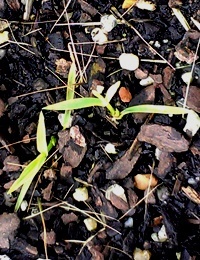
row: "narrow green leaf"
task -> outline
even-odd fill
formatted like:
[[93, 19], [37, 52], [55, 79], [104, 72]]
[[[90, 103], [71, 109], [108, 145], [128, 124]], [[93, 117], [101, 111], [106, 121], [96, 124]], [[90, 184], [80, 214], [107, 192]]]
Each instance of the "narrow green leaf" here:
[[30, 186], [33, 180], [34, 176], [31, 178], [25, 183], [24, 184], [21, 189], [20, 192], [19, 197], [18, 195], [17, 201], [15, 205], [15, 209], [14, 210], [15, 212], [18, 211], [19, 208], [26, 194], [26, 193]]
[[48, 110], [59, 110], [57, 111], [64, 110], [69, 110], [80, 109], [95, 106], [104, 106], [103, 102], [97, 98], [89, 97], [87, 98], [78, 98], [70, 100], [68, 100], [60, 102], [44, 107], [43, 109]]
[[[68, 85], [66, 95], [66, 100], [69, 100], [74, 99], [75, 84], [76, 76], [76, 68], [75, 63], [74, 61], [71, 65], [68, 76]], [[66, 110], [64, 114], [63, 121], [62, 123], [63, 129], [69, 128], [71, 124], [71, 110]]]
[[23, 185], [31, 179], [32, 180], [38, 172], [43, 165], [47, 157], [46, 154], [42, 153], [44, 154], [40, 154], [31, 162], [30, 162], [22, 172], [18, 179], [16, 180], [10, 188], [8, 192], [8, 194], [12, 193], [13, 192]]
[[48, 144], [48, 152], [56, 145], [56, 141], [57, 141], [55, 136], [51, 136], [51, 138]]
[[171, 114], [175, 115], [182, 114], [187, 114], [191, 110], [179, 107], [168, 106], [162, 105], [138, 105], [136, 106], [129, 107], [123, 110], [120, 115], [119, 118], [120, 119], [125, 115], [131, 113], [150, 113], [167, 114]]
[[40, 112], [38, 125], [37, 128], [37, 149], [40, 153], [44, 153], [44, 154], [48, 155], [47, 143], [46, 138], [46, 130], [45, 126], [44, 117], [42, 112]]
[[74, 61], [71, 65], [68, 76], [68, 84], [66, 96], [66, 100], [69, 100], [74, 98], [74, 94], [76, 79], [76, 68], [75, 63]]

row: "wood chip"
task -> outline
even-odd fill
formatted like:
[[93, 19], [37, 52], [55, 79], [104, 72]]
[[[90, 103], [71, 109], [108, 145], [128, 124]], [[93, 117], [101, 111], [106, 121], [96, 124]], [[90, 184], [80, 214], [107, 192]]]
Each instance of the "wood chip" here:
[[108, 170], [107, 170], [106, 174], [106, 178], [109, 179], [123, 179], [131, 172], [133, 168], [140, 156], [140, 149], [138, 149], [138, 150], [134, 156], [132, 158], [131, 156], [129, 151], [128, 151], [120, 158], [116, 161], [114, 163], [112, 168]]
[[[187, 106], [188, 106], [192, 109], [199, 113], [200, 113], [200, 88], [199, 88], [195, 86], [190, 86], [187, 99]], [[183, 95], [185, 98], [186, 94], [186, 86], [183, 86]]]
[[139, 134], [138, 135], [138, 140], [142, 142], [146, 142], [156, 146], [159, 150], [167, 152], [183, 152], [188, 150], [189, 146], [189, 142], [177, 131], [173, 128], [169, 126], [163, 126], [155, 124], [151, 124], [153, 125], [144, 125], [142, 126]]

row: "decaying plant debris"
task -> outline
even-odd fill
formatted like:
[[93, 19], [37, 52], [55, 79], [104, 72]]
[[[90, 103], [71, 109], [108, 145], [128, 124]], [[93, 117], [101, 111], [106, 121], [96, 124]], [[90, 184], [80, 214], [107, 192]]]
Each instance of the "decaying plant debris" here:
[[[199, 129], [200, 96], [199, 29], [200, 17], [198, 1], [156, 1], [132, 0], [118, 1], [112, 0], [108, 2], [87, 0], [63, 1], [54, 0], [36, 1], [0, 0], [0, 141], [1, 145], [0, 152], [0, 230], [0, 253], [12, 259], [161, 259], [200, 259], [199, 243], [200, 237], [199, 223], [200, 213], [200, 136]], [[85, 100], [96, 101], [94, 105], [69, 108], [49, 110], [44, 109], [64, 101]], [[131, 107], [142, 105], [170, 107], [170, 114], [166, 110], [132, 114]], [[173, 107], [181, 106], [179, 113], [174, 112]], [[182, 111], [189, 115], [182, 115]]]

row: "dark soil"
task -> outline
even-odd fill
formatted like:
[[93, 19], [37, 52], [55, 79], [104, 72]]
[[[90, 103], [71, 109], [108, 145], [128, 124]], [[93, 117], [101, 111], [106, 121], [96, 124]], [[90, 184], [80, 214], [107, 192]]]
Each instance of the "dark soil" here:
[[[50, 0], [42, 1], [35, 0], [26, 21], [24, 19], [25, 6], [19, 0], [0, 0], [0, 16], [3, 21], [8, 21], [9, 27], [4, 30], [9, 32], [9, 42], [1, 44], [0, 81], [0, 171], [0, 255], [6, 254], [11, 259], [59, 259], [146, 259], [144, 255], [150, 253], [152, 259], [200, 259], [200, 162], [199, 158], [200, 138], [199, 131], [192, 137], [184, 132], [185, 120], [182, 116], [178, 116], [138, 114], [125, 116], [116, 124], [110, 120], [108, 112], [103, 108], [96, 107], [73, 111], [72, 129], [63, 131], [58, 119], [58, 112], [44, 111], [47, 141], [54, 135], [57, 140], [57, 145], [51, 152], [51, 157], [38, 173], [25, 197], [28, 206], [24, 212], [21, 208], [14, 214], [14, 208], [19, 190], [8, 196], [6, 192], [21, 173], [24, 165], [36, 158], [38, 154], [35, 141], [39, 113], [46, 105], [65, 100], [68, 70], [71, 62], [68, 46], [71, 40], [65, 12], [65, 1]], [[76, 96], [92, 96], [91, 91], [98, 85], [104, 85], [104, 94], [110, 86], [120, 80], [121, 86], [126, 88], [133, 100], [124, 103], [117, 92], [111, 102], [113, 106], [121, 110], [131, 105], [144, 104], [174, 105], [186, 95], [186, 85], [181, 78], [182, 74], [191, 70], [200, 33], [190, 18], [200, 21], [199, 0], [172, 1], [160, 0], [153, 12], [134, 7], [122, 17], [131, 24], [154, 49], [169, 63], [149, 62], [162, 59], [144, 43], [127, 22], [119, 24], [108, 34], [109, 43], [102, 45], [94, 45], [90, 33], [94, 26], [70, 25], [71, 31], [81, 69], [88, 65], [85, 74], [85, 81], [76, 87]], [[69, 2], [67, 10], [70, 23], [100, 22], [101, 15], [110, 14], [113, 6], [122, 14], [126, 11], [122, 7], [123, 1], [78, 0]], [[200, 110], [200, 66], [198, 58], [194, 67], [193, 82], [188, 97], [188, 106], [199, 114]], [[118, 59], [123, 52], [136, 54], [140, 60], [139, 71], [131, 71], [121, 70]], [[181, 24], [173, 14], [171, 7], [178, 6], [192, 28], [187, 33]], [[89, 197], [85, 202], [75, 200], [73, 195], [76, 188], [87, 187]], [[113, 184], [118, 184], [124, 189], [125, 197], [121, 198], [114, 193], [108, 198], [105, 192]], [[96, 230], [88, 231], [83, 221], [90, 216], [98, 221]], [[139, 81], [149, 75], [155, 80], [150, 86], [140, 86]], [[110, 143], [115, 144], [116, 154], [108, 154], [105, 150], [105, 146]], [[162, 227], [166, 232], [166, 240], [157, 238]], [[38, 200], [43, 208], [43, 221], [40, 214], [30, 217], [33, 214], [39, 212]], [[47, 253], [45, 256], [44, 237], [44, 223], [47, 231], [46, 238]], [[141, 258], [137, 258], [136, 249], [147, 250], [141, 252]], [[56, 64], [60, 61], [65, 63], [59, 70]], [[160, 160], [155, 154], [156, 148], [160, 149]], [[152, 179], [152, 187], [148, 187], [150, 173]], [[178, 62], [181, 68], [175, 69]], [[137, 181], [142, 178], [142, 184]]]

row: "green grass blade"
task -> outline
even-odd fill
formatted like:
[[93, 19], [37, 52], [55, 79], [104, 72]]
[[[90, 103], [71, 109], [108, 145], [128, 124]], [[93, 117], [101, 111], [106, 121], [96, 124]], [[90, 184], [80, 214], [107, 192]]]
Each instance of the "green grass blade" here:
[[191, 110], [179, 107], [168, 106], [162, 105], [138, 105], [136, 106], [129, 107], [123, 110], [120, 114], [119, 119], [120, 119], [125, 115], [131, 113], [150, 113], [167, 114], [171, 114], [175, 115], [182, 114], [187, 114]]
[[23, 185], [19, 195], [17, 201], [15, 205], [15, 209], [14, 210], [15, 212], [18, 211], [19, 208], [25, 196], [27, 191], [31, 184], [33, 180], [34, 176], [33, 177], [29, 179], [26, 183], [23, 184], [25, 185]]
[[56, 136], [51, 136], [51, 138], [48, 144], [48, 152], [56, 145], [56, 141], [57, 141], [55, 137]]
[[70, 110], [79, 109], [96, 106], [104, 106], [103, 102], [97, 98], [89, 97], [87, 98], [77, 98], [72, 100], [68, 100], [60, 102], [44, 107], [43, 109], [48, 110], [55, 110], [59, 111], [64, 110]]
[[66, 95], [66, 100], [69, 100], [74, 98], [74, 94], [76, 79], [76, 67], [74, 61], [71, 65], [68, 76], [68, 85]]
[[23, 185], [27, 182], [28, 182], [33, 179], [45, 162], [47, 156], [45, 155], [47, 154], [40, 154], [31, 162], [30, 162], [22, 172], [18, 179], [16, 180], [10, 188], [8, 192], [8, 194], [12, 193], [13, 192]]
[[37, 148], [38, 152], [43, 153], [47, 155], [48, 155], [48, 151], [46, 137], [46, 129], [44, 119], [43, 113], [41, 112], [40, 112], [38, 125], [37, 128]]
[[[74, 99], [74, 95], [76, 79], [76, 68], [75, 63], [74, 61], [71, 65], [69, 72], [68, 79], [68, 85], [66, 93], [66, 100], [69, 100]], [[71, 123], [70, 117], [71, 119], [71, 110], [66, 110], [64, 116], [62, 124], [63, 128], [64, 129], [69, 128]]]

